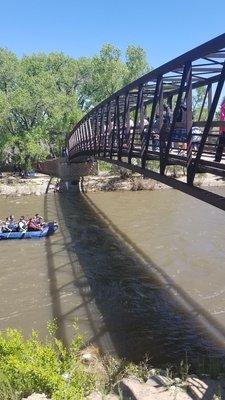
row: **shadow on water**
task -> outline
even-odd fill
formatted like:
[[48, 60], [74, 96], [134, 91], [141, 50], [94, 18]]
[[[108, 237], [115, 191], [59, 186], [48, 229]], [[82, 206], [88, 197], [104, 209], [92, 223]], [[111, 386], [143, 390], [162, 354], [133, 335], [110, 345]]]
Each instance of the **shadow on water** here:
[[[46, 242], [48, 257], [48, 267], [52, 300], [53, 314], [59, 321], [59, 335], [68, 344], [66, 332], [66, 324], [71, 323], [76, 315], [81, 323], [81, 329], [89, 332], [88, 342], [97, 345], [102, 352], [111, 351], [122, 357], [135, 361], [140, 361], [148, 354], [153, 365], [162, 365], [168, 362], [178, 362], [186, 356], [193, 362], [204, 356], [223, 358], [225, 350], [223, 346], [225, 335], [223, 327], [218, 325], [212, 318], [175, 285], [171, 279], [167, 276], [131, 243], [128, 238], [121, 235], [112, 224], [93, 204], [88, 197], [79, 193], [74, 194], [61, 194], [54, 196], [54, 200], [58, 215], [61, 233], [50, 238]], [[61, 294], [65, 290], [76, 292], [81, 300], [72, 305], [70, 309], [64, 312]], [[55, 266], [54, 257], [62, 251], [66, 251], [68, 256], [60, 265]], [[71, 280], [62, 282], [58, 279], [58, 275], [69, 269], [72, 270]], [[45, 217], [47, 221], [51, 213], [52, 202], [46, 195], [45, 204]]]

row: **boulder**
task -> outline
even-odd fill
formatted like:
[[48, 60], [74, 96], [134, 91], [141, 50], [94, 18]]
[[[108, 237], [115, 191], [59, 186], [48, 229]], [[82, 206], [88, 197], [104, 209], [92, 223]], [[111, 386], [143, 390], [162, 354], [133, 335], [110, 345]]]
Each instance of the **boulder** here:
[[21, 400], [51, 400], [49, 399], [48, 399], [46, 395], [42, 393], [43, 394], [34, 393], [33, 394], [27, 397], [28, 398], [24, 398]]
[[[136, 379], [126, 378], [121, 381], [117, 386], [117, 390], [120, 396], [124, 400], [175, 400], [173, 399], [180, 400], [190, 400], [194, 397], [189, 396], [186, 392], [179, 387], [175, 386], [176, 385], [167, 386], [168, 382], [166, 382], [166, 387], [164, 381], [161, 383], [153, 380], [148, 383], [143, 383]], [[155, 382], [157, 384], [155, 387]]]
[[91, 393], [86, 397], [86, 400], [103, 400], [103, 398], [102, 394], [101, 394], [96, 391], [95, 391]]
[[195, 376], [190, 376], [187, 380], [187, 388], [188, 394], [189, 392], [191, 396], [200, 400], [217, 400], [224, 399], [225, 397], [225, 381], [224, 379], [220, 379], [216, 380], [208, 378], [204, 378], [200, 379]]

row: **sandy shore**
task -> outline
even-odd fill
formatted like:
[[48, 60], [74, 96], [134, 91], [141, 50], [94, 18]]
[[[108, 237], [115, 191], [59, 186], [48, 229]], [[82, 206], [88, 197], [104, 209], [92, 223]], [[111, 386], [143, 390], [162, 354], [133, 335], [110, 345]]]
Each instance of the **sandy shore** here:
[[49, 176], [41, 174], [36, 174], [36, 176], [31, 178], [21, 178], [5, 172], [0, 180], [0, 195], [11, 196], [35, 195], [41, 195], [45, 194], [48, 190], [53, 191], [56, 180], [55, 179], [51, 180]]
[[[129, 191], [148, 190], [165, 189], [169, 187], [152, 179], [145, 179], [136, 173], [126, 178], [122, 178], [118, 175], [111, 175], [104, 173], [102, 173], [97, 176], [89, 176], [82, 178], [80, 186], [84, 192], [107, 191]], [[43, 195], [49, 192], [53, 192], [57, 179], [58, 178], [50, 178], [49, 176], [41, 174], [36, 174], [36, 176], [31, 178], [22, 178], [5, 173], [0, 180], [0, 195], [9, 196], [38, 195]], [[209, 174], [198, 174], [195, 180], [195, 185], [203, 187], [225, 187], [225, 181], [223, 178]], [[186, 181], [186, 176], [182, 176], [178, 179], [184, 182]], [[65, 185], [62, 185], [62, 191], [66, 190]]]

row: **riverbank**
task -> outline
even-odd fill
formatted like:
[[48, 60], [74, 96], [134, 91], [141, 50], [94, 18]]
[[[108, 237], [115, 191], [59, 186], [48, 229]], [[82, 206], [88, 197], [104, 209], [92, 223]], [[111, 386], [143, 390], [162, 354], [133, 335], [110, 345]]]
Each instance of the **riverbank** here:
[[19, 197], [25, 195], [37, 195], [37, 196], [45, 194], [48, 191], [53, 191], [55, 184], [55, 178], [52, 182], [50, 177], [42, 174], [37, 174], [33, 177], [26, 178], [22, 178], [17, 175], [15, 175], [8, 173], [4, 173], [2, 178], [0, 180], [0, 195], [9, 196], [17, 196]]
[[[151, 190], [156, 190], [170, 188], [162, 183], [151, 179], [143, 177], [137, 174], [132, 174], [130, 173], [125, 176], [118, 174], [112, 174], [104, 172], [100, 172], [98, 176], [88, 176], [81, 178], [80, 189], [85, 192], [112, 191], [128, 191]], [[53, 192], [58, 179], [56, 178], [52, 178], [46, 175], [38, 173], [33, 177], [25, 178], [18, 177], [6, 172], [0, 180], [0, 195], [7, 196], [13, 196], [36, 195], [38, 196], [43, 195], [49, 192]], [[225, 179], [209, 174], [198, 174], [195, 181], [195, 185], [201, 187], [221, 187], [225, 186]], [[186, 180], [186, 176], [182, 175], [177, 178], [185, 183]], [[63, 182], [60, 191], [68, 190]]]
[[125, 360], [114, 358], [108, 355], [102, 357], [95, 346], [83, 347], [83, 339], [77, 331], [69, 349], [65, 348], [61, 340], [55, 338], [55, 323], [49, 323], [49, 334], [45, 341], [40, 340], [37, 332], [33, 331], [30, 337], [25, 339], [20, 331], [9, 329], [0, 333], [0, 400], [84, 400], [175, 400], [189, 400], [194, 399], [203, 400], [219, 400], [224, 398], [225, 379], [218, 374], [215, 379], [205, 374], [201, 378], [189, 374], [190, 366], [186, 360], [176, 367], [170, 366], [163, 370], [152, 368], [150, 359], [137, 365]]

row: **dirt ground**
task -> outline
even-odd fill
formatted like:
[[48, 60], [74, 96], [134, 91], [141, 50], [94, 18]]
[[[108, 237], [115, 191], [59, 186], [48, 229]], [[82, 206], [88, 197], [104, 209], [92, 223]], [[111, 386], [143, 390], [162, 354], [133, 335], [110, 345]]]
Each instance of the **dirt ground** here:
[[[169, 187], [159, 182], [150, 179], [143, 179], [139, 174], [134, 174], [126, 178], [122, 178], [118, 175], [110, 175], [105, 173], [101, 173], [97, 176], [89, 176], [82, 178], [81, 183], [82, 190], [86, 192], [103, 191], [129, 191], [146, 190], [165, 189]], [[58, 179], [56, 178], [52, 178], [46, 175], [38, 173], [33, 177], [23, 178], [5, 172], [0, 180], [0, 195], [11, 196], [34, 195], [43, 195], [48, 192], [53, 192]], [[197, 174], [194, 185], [204, 187], [218, 187], [225, 186], [225, 179], [209, 174]], [[180, 176], [178, 179], [184, 182], [186, 181], [186, 176]], [[65, 184], [61, 184], [61, 191], [67, 190]]]

